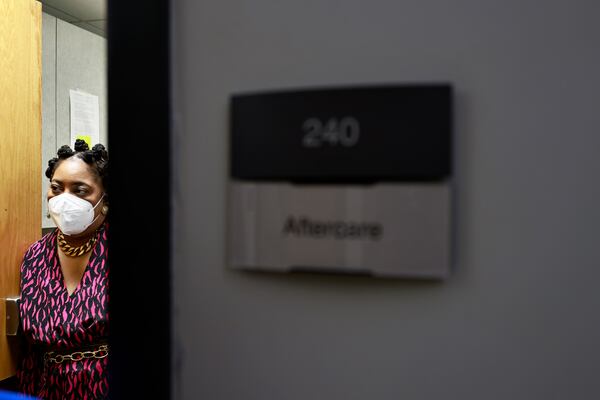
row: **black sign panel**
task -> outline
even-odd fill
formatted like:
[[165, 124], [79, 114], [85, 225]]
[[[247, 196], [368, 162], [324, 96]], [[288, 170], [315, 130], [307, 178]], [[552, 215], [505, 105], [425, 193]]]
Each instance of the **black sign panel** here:
[[329, 89], [245, 94], [233, 95], [231, 103], [231, 173], [233, 178], [245, 180], [260, 180], [333, 183], [338, 182], [354, 182], [442, 180], [451, 175], [452, 88], [445, 84]]

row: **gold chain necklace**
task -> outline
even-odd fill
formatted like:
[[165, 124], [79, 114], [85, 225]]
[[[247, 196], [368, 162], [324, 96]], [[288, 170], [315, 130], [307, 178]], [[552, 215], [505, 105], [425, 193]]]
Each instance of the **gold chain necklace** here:
[[85, 243], [79, 246], [72, 246], [67, 243], [62, 232], [59, 232], [57, 236], [57, 241], [58, 245], [63, 252], [68, 256], [73, 257], [78, 257], [87, 253], [92, 250], [97, 240], [97, 235], [95, 234]]

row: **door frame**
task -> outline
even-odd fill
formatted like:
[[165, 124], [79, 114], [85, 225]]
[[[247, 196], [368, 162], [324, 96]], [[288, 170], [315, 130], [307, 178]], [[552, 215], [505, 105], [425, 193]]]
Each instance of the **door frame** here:
[[171, 202], [171, 157], [170, 132], [171, 110], [170, 87], [170, 0], [135, 2], [108, 0], [108, 136], [110, 158], [109, 205], [109, 259], [111, 271], [110, 290], [110, 341], [111, 345], [110, 378], [111, 398], [169, 398], [171, 394]]

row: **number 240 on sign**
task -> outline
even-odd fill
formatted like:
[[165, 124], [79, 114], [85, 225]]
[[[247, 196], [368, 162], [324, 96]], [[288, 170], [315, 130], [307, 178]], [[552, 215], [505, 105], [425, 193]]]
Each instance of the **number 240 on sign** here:
[[344, 117], [340, 119], [330, 118], [324, 124], [319, 118], [308, 118], [303, 122], [302, 127], [304, 134], [302, 138], [302, 146], [308, 148], [316, 148], [326, 146], [355, 147], [360, 139], [360, 124], [354, 117]]

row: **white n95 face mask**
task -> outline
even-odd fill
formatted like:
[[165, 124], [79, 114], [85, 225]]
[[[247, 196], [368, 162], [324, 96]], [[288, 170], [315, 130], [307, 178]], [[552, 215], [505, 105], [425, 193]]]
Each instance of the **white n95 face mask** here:
[[94, 207], [89, 202], [69, 193], [64, 193], [50, 199], [48, 203], [49, 212], [52, 218], [60, 230], [67, 235], [75, 235], [84, 231], [95, 221], [94, 214], [94, 210], [103, 199], [104, 194]]

